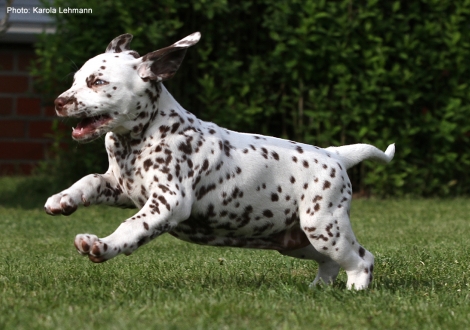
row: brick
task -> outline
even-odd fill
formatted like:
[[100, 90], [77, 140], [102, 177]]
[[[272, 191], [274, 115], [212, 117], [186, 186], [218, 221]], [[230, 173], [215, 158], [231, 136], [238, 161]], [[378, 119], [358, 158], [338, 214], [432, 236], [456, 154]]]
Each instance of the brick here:
[[28, 175], [32, 174], [33, 169], [37, 166], [37, 163], [31, 163], [27, 162], [29, 163], [0, 163], [0, 175], [4, 176], [9, 175]]
[[25, 123], [24, 121], [16, 120], [1, 120], [0, 123], [0, 138], [24, 138], [25, 136]]
[[41, 99], [39, 98], [18, 98], [17, 103], [17, 109], [16, 114], [19, 115], [27, 115], [34, 116], [41, 115]]
[[13, 106], [13, 99], [11, 98], [4, 97], [0, 98], [0, 116], [7, 116], [12, 114]]
[[1, 75], [0, 78], [0, 92], [3, 93], [23, 93], [28, 91], [29, 85], [28, 77], [26, 76], [15, 76]]
[[18, 70], [21, 71], [29, 72], [30, 66], [31, 68], [31, 63], [36, 57], [34, 53], [32, 52], [30, 53], [21, 53], [17, 55], [18, 62]]
[[[40, 121], [36, 122], [31, 122], [29, 123], [28, 132], [28, 137], [35, 139], [50, 138], [50, 135], [53, 134], [52, 126], [53, 122], [51, 121]], [[60, 123], [59, 126], [60, 128]]]
[[33, 142], [1, 141], [0, 146], [0, 160], [33, 160], [31, 161], [44, 159], [44, 148], [45, 144], [38, 142]]
[[44, 109], [44, 115], [48, 117], [57, 117], [57, 115], [55, 111], [55, 107], [53, 106], [45, 106]]
[[14, 67], [14, 65], [13, 54], [7, 53], [0, 53], [0, 71], [12, 71]]

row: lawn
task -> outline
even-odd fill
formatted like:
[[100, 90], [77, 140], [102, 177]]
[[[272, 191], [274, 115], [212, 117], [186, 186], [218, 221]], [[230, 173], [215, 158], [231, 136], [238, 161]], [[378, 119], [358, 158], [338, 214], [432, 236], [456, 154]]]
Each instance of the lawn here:
[[133, 211], [94, 206], [81, 209], [69, 217], [50, 217], [41, 209], [53, 185], [36, 179], [1, 178], [0, 183], [0, 246], [3, 252], [0, 257], [0, 329], [290, 329], [470, 329], [470, 221], [470, 199], [418, 199], [384, 200], [374, 199], [354, 200], [351, 214], [353, 227], [359, 240], [376, 258], [374, 282], [370, 289], [362, 292], [345, 290], [346, 275], [343, 270], [334, 286], [309, 289], [308, 285], [314, 279], [317, 267], [314, 262], [284, 257], [273, 251], [207, 247], [189, 244], [164, 235], [138, 250], [130, 257], [120, 256], [102, 264], [94, 264], [74, 251], [73, 240], [77, 233], [90, 232], [102, 237], [112, 232]]

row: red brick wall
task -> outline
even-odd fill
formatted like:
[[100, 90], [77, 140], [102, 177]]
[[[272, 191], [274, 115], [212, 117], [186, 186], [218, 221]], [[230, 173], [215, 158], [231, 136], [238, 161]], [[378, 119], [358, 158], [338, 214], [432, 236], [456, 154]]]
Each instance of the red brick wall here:
[[44, 159], [47, 148], [51, 141], [46, 135], [51, 133], [52, 122], [55, 118], [55, 114], [52, 104], [47, 104], [41, 99], [41, 95], [35, 92], [33, 86], [33, 80], [28, 71], [31, 61], [34, 57], [34, 52], [31, 46], [13, 45], [1, 45], [0, 50], [0, 175], [19, 174], [30, 174], [32, 170], [40, 160]]

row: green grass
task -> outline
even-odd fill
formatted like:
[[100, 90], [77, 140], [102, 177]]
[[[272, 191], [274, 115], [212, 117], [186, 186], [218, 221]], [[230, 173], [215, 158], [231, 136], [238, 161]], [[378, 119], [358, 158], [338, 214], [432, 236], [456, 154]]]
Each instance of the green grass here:
[[317, 267], [315, 263], [286, 257], [272, 251], [208, 247], [189, 244], [164, 235], [138, 250], [130, 257], [121, 256], [102, 264], [94, 264], [74, 251], [73, 240], [77, 233], [90, 232], [104, 237], [134, 211], [100, 207], [81, 209], [70, 217], [50, 217], [41, 210], [47, 195], [53, 187], [49, 184], [43, 189], [40, 180], [1, 178], [0, 186], [0, 329], [290, 329], [470, 329], [470, 256], [470, 199], [436, 200], [353, 200], [352, 219], [353, 227], [360, 242], [376, 256], [375, 278], [371, 288], [362, 292], [345, 290], [346, 274], [342, 271], [335, 286], [309, 289], [308, 285], [314, 279]]

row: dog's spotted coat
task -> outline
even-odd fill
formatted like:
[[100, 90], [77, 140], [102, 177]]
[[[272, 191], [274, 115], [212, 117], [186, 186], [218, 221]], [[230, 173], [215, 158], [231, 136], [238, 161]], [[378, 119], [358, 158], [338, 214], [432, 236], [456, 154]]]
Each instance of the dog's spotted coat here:
[[69, 188], [49, 198], [45, 206], [46, 213], [70, 215], [79, 205], [104, 204], [139, 208], [138, 212], [119, 226], [114, 233], [104, 238], [89, 234], [76, 235], [75, 244], [77, 250], [94, 262], [103, 262], [122, 253], [129, 255], [140, 246], [166, 232], [185, 241], [206, 245], [272, 249], [289, 256], [316, 260], [320, 265], [314, 284], [319, 282], [330, 283], [336, 278], [340, 267], [346, 270], [348, 277], [347, 288], [367, 288], [372, 278], [374, 256], [359, 244], [351, 229], [349, 214], [352, 191], [346, 170], [364, 159], [373, 159], [388, 163], [394, 156], [394, 144], [384, 153], [371, 145], [359, 144], [325, 149], [272, 137], [234, 132], [200, 120], [180, 106], [160, 82], [173, 76], [184, 57], [187, 48], [199, 40], [201, 34], [195, 33], [174, 44], [141, 57], [128, 47], [133, 36], [126, 34], [115, 38], [108, 46], [105, 53], [91, 59], [75, 74], [73, 86], [55, 100], [56, 111], [59, 116], [83, 118], [71, 135], [78, 141], [89, 141], [106, 133], [106, 146], [109, 157], [109, 169], [104, 175], [92, 174], [83, 178]]

